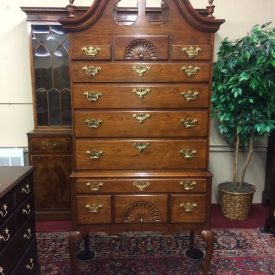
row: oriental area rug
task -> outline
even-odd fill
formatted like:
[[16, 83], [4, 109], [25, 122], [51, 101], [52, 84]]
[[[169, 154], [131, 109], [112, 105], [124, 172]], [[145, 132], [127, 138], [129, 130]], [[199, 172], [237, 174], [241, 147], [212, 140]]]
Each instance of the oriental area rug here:
[[[181, 275], [185, 274], [192, 275], [200, 274], [200, 260], [195, 260], [188, 258], [185, 254], [186, 248], [188, 248], [189, 238], [187, 232], [180, 233], [170, 236], [164, 235], [154, 232], [145, 232], [141, 233], [129, 232], [114, 236], [109, 236], [103, 233], [94, 234], [89, 236], [89, 240], [91, 247], [96, 253], [96, 257], [87, 261], [79, 261], [83, 275]], [[214, 250], [210, 273], [214, 275], [248, 275], [275, 274], [275, 237], [270, 234], [261, 233], [256, 229], [218, 229], [214, 230], [215, 238]], [[71, 275], [72, 271], [70, 266], [67, 239], [68, 241], [68, 232], [52, 232], [50, 233], [37, 233], [38, 249], [38, 257], [42, 275]], [[204, 241], [197, 237], [195, 238], [196, 247], [204, 249]], [[83, 249], [83, 243], [79, 242], [79, 249]]]

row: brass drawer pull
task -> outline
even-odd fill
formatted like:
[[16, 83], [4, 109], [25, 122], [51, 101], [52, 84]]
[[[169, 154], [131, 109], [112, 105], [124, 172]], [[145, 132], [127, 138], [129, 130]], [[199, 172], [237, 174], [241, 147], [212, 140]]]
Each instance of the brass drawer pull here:
[[185, 190], [193, 190], [195, 187], [197, 183], [195, 182], [197, 181], [189, 180], [185, 180], [180, 182], [180, 186]]
[[27, 231], [28, 232], [23, 234], [23, 238], [29, 240], [31, 238], [32, 234], [31, 233], [31, 229], [29, 228], [28, 227]]
[[2, 241], [2, 239], [5, 243], [6, 242], [10, 239], [9, 229], [7, 228], [6, 227], [3, 233], [4, 234], [0, 234], [0, 241]]
[[82, 67], [82, 70], [86, 72], [85, 73], [86, 75], [95, 77], [101, 70], [101, 67], [97, 66], [93, 67], [95, 66], [86, 66]]
[[193, 159], [197, 152], [195, 149], [181, 149], [180, 152], [182, 156], [186, 159]]
[[90, 190], [95, 192], [100, 190], [101, 188], [104, 184], [103, 182], [87, 182], [86, 184], [87, 188], [88, 186]]
[[29, 258], [29, 262], [26, 266], [26, 269], [31, 270], [34, 268], [34, 259], [33, 258]]
[[186, 128], [191, 128], [195, 127], [198, 121], [196, 118], [183, 118], [180, 120], [181, 122], [185, 127]]
[[150, 186], [150, 182], [148, 181], [135, 181], [134, 183], [133, 181], [133, 186], [136, 187], [139, 191], [143, 191]]
[[194, 101], [199, 96], [199, 92], [195, 90], [194, 91], [190, 90], [189, 91], [185, 91], [181, 92], [181, 94], [185, 99], [187, 102], [192, 101]]
[[100, 96], [102, 96], [102, 93], [101, 92], [91, 91], [87, 91], [83, 92], [83, 95], [86, 96], [87, 100], [90, 101], [94, 101], [94, 102], [98, 101]]
[[101, 150], [95, 149], [91, 149], [93, 150], [87, 150], [86, 153], [91, 159], [99, 159], [103, 153], [103, 151]]
[[46, 149], [53, 150], [57, 147], [58, 144], [54, 143], [50, 144], [52, 143], [48, 143], [45, 145]]
[[102, 204], [98, 204], [94, 203], [90, 205], [91, 204], [88, 204], [86, 205], [86, 209], [87, 209], [89, 213], [96, 213], [100, 212], [100, 211], [103, 206]]
[[133, 114], [133, 118], [136, 118], [141, 124], [145, 121], [150, 118], [150, 114], [144, 113], [140, 113], [138, 114]]
[[197, 204], [193, 202], [192, 203], [188, 202], [189, 203], [182, 203], [181, 202], [180, 207], [182, 207], [186, 213], [193, 213], [195, 210], [197, 206]]
[[191, 59], [197, 56], [201, 50], [201, 48], [197, 46], [196, 47], [192, 46], [185, 46], [187, 47], [184, 47], [183, 46], [182, 51], [186, 53], [187, 57]]
[[89, 118], [91, 119], [86, 119], [85, 122], [89, 128], [93, 128], [95, 129], [99, 127], [102, 122], [103, 121], [99, 119], [99, 120], [95, 118]]
[[2, 266], [0, 266], [0, 275], [5, 275], [4, 270]]
[[1, 208], [1, 209], [0, 213], [1, 217], [5, 217], [8, 213], [7, 207], [8, 208], [6, 204], [4, 204]]
[[181, 68], [185, 73], [188, 77], [191, 77], [197, 74], [200, 69], [199, 67], [190, 65], [188, 66], [184, 66]]
[[31, 207], [30, 204], [28, 204], [25, 206], [27, 207], [22, 209], [22, 213], [26, 215], [29, 215], [31, 211]]
[[141, 78], [146, 72], [150, 70], [150, 66], [144, 65], [136, 65], [132, 67], [133, 71], [136, 71]]
[[100, 47], [88, 46], [84, 45], [86, 46], [83, 46], [81, 50], [88, 56], [94, 58], [95, 58], [100, 50], [101, 50]]
[[139, 98], [143, 99], [148, 93], [150, 93], [151, 90], [148, 88], [136, 88], [138, 89], [133, 89], [133, 93], [137, 94], [139, 97]]
[[21, 188], [21, 192], [27, 194], [29, 194], [31, 190], [30, 187], [29, 183], [28, 185], [27, 183], [25, 186]]
[[133, 146], [141, 153], [145, 152], [145, 150], [149, 147], [150, 143], [146, 143], [138, 142], [136, 143], [134, 143]]

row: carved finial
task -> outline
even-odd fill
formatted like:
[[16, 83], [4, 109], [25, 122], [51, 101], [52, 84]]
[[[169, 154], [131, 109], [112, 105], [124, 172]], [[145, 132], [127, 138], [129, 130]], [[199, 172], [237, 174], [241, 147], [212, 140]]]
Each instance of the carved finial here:
[[68, 10], [68, 17], [75, 17], [75, 8], [76, 8], [73, 4], [75, 0], [69, 0], [69, 2], [70, 4], [66, 6], [67, 12]]
[[215, 5], [213, 5], [214, 0], [208, 0], [209, 4], [206, 8], [207, 8], [207, 15], [208, 13], [207, 17], [214, 18], [213, 13], [214, 13]]

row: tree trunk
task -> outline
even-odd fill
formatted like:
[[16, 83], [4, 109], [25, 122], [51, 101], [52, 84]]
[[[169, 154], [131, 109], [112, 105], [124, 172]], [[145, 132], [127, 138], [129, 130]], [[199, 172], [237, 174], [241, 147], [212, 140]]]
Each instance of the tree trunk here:
[[239, 148], [240, 142], [238, 133], [236, 133], [236, 139], [235, 144], [234, 157], [233, 174], [233, 185], [236, 186], [237, 186], [238, 182], [238, 162]]

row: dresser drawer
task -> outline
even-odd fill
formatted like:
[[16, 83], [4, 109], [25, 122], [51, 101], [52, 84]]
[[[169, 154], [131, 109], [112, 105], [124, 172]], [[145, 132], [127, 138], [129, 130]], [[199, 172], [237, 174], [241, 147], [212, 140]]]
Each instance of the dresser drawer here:
[[46, 152], [51, 153], [62, 152], [67, 153], [72, 151], [71, 144], [72, 143], [71, 138], [67, 137], [46, 137], [36, 136], [32, 136], [30, 139], [30, 144], [29, 142], [30, 149], [33, 153], [40, 152]]
[[186, 193], [205, 192], [206, 190], [206, 179], [200, 179], [182, 178], [174, 179], [166, 178], [156, 179], [146, 178], [142, 179], [138, 178], [128, 179], [118, 179], [114, 180], [110, 179], [102, 179], [88, 178], [84, 180], [78, 179], [75, 183], [75, 189], [76, 193], [83, 193], [87, 194], [98, 193], [135, 193], [139, 192], [142, 193], [159, 192], [157, 193], [166, 192], [182, 192]]
[[15, 203], [17, 207], [23, 200], [25, 200], [32, 192], [33, 194], [33, 178], [34, 177], [31, 176], [27, 177], [16, 187], [15, 192]]
[[210, 63], [196, 63], [192, 62], [184, 63], [129, 63], [109, 63], [111, 64], [103, 63], [79, 62], [76, 61], [71, 63], [71, 72], [72, 82], [170, 82], [208, 82], [210, 74]]
[[15, 218], [16, 217], [12, 216], [3, 224], [1, 224], [0, 229], [0, 251], [7, 245], [9, 244], [14, 236], [16, 231]]
[[104, 140], [78, 139], [76, 142], [76, 169], [89, 169], [93, 170], [98, 169], [144, 169], [148, 170], [163, 169], [172, 169], [176, 170], [193, 168], [194, 169], [203, 169], [207, 167], [207, 140], [148, 140], [150, 139], [142, 140], [126, 140], [112, 139]]
[[171, 210], [172, 222], [175, 223], [204, 223], [205, 221], [205, 214], [206, 202], [205, 195], [197, 195], [194, 194], [190, 195], [172, 195], [171, 202]]
[[210, 60], [211, 56], [211, 46], [206, 44], [207, 45], [172, 45], [172, 60]]
[[115, 198], [115, 222], [118, 223], [160, 223], [167, 222], [167, 195], [116, 195]]
[[109, 195], [87, 196], [82, 195], [78, 195], [77, 197], [76, 195], [77, 218], [77, 223], [80, 224], [99, 224], [101, 223], [106, 224], [111, 223], [111, 196]]
[[9, 216], [12, 212], [14, 208], [13, 193], [12, 191], [11, 193], [9, 193], [2, 198], [0, 200], [0, 224], [2, 224]]
[[93, 108], [91, 109], [105, 108], [181, 108], [187, 109], [194, 108], [207, 108], [209, 104], [209, 85], [200, 83], [194, 84], [159, 84], [147, 84], [143, 83], [139, 85], [137, 84], [120, 84], [122, 85], [114, 84], [108, 84], [104, 85], [87, 83], [81, 83], [77, 84], [73, 84], [73, 92], [72, 97], [74, 108]]
[[204, 137], [207, 135], [208, 123], [208, 111], [156, 111], [136, 110], [134, 111], [76, 111], [74, 116], [75, 136], [78, 137], [155, 137]]

